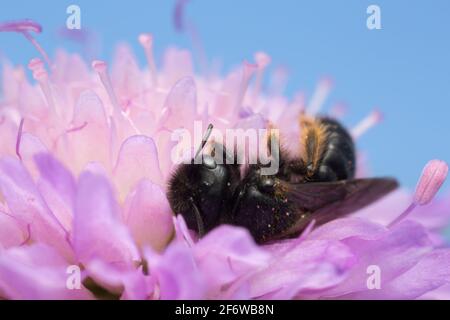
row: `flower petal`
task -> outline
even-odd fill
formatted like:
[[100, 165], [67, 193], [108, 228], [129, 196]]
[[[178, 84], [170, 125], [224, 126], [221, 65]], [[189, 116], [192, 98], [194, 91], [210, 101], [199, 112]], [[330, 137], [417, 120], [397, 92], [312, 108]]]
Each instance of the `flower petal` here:
[[122, 144], [114, 171], [114, 175], [117, 187], [120, 193], [120, 199], [125, 199], [126, 195], [132, 190], [141, 179], [146, 178], [157, 184], [162, 184], [162, 175], [159, 166], [158, 153], [153, 139], [145, 136], [133, 136], [129, 138]]
[[381, 275], [381, 288], [377, 290], [368, 290], [361, 292], [357, 292], [346, 296], [345, 298], [370, 299], [415, 299], [444, 285], [450, 284], [450, 249], [440, 249], [426, 254], [419, 262], [410, 269], [391, 281], [386, 283], [383, 279], [383, 268]]
[[[257, 297], [283, 299], [289, 299], [294, 297], [299, 294], [304, 294], [313, 291], [323, 290], [334, 286], [342, 282], [348, 275], [349, 271], [355, 262], [355, 257], [348, 247], [337, 241], [329, 240], [306, 240], [283, 251], [279, 246], [277, 249], [280, 253], [274, 253], [269, 267], [263, 270], [250, 279], [250, 287], [251, 297]], [[285, 243], [289, 246], [290, 242]]]
[[10, 158], [5, 158], [0, 160], [0, 189], [8, 205], [11, 215], [21, 222], [29, 226], [32, 240], [39, 241], [56, 247], [66, 258], [71, 259], [73, 252], [67, 240], [68, 234], [50, 210], [35, 185], [30, 176], [23, 166], [18, 160]]
[[193, 78], [189, 77], [184, 77], [175, 84], [168, 95], [164, 105], [163, 114], [161, 119], [160, 126], [169, 129], [185, 128], [192, 132], [195, 118], [197, 118], [197, 90]]
[[332, 297], [341, 296], [354, 292], [363, 292], [368, 290], [367, 283], [368, 276], [367, 271], [370, 266], [377, 266], [381, 271], [382, 285], [386, 285], [392, 280], [406, 272], [416, 264], [428, 253], [432, 250], [431, 242], [424, 228], [420, 225], [411, 221], [406, 221], [400, 223], [391, 229], [386, 231], [379, 236], [371, 239], [367, 239], [359, 237], [350, 237], [341, 241], [348, 246], [353, 254], [358, 257], [357, 263], [351, 270], [347, 279], [337, 287], [329, 290], [323, 295]]
[[[18, 246], [25, 242], [27, 238], [27, 236], [23, 229], [24, 229], [22, 225], [14, 218], [8, 214], [4, 210], [6, 209], [0, 208], [0, 248], [8, 248]], [[1, 202], [0, 206], [1, 207]]]
[[163, 64], [163, 73], [165, 77], [164, 84], [169, 87], [173, 85], [177, 81], [182, 78], [193, 74], [193, 64], [191, 55], [189, 51], [176, 48], [172, 47], [167, 49], [164, 55]]
[[168, 247], [164, 253], [160, 255], [150, 250], [146, 250], [145, 255], [149, 267], [150, 273], [156, 280], [159, 285], [160, 294], [160, 298], [164, 300], [193, 300], [205, 298], [206, 288], [206, 284], [205, 280], [197, 266], [191, 251], [185, 244], [175, 242]]
[[130, 235], [124, 224], [120, 220], [120, 215], [118, 205], [114, 199], [113, 192], [109, 183], [105, 177], [88, 172], [84, 172], [79, 178], [78, 187], [75, 204], [75, 210], [73, 230], [73, 244], [78, 260], [85, 265], [96, 258], [108, 263], [113, 263], [121, 267], [131, 266], [134, 261], [139, 260], [139, 255]]
[[148, 299], [148, 297], [153, 293], [153, 287], [149, 276], [145, 276], [141, 269], [129, 268], [131, 269], [120, 269], [110, 264], [105, 263], [100, 260], [93, 260], [85, 266], [87, 274], [90, 277], [98, 284], [112, 293], [117, 293], [121, 294], [121, 299], [138, 300]]
[[240, 228], [223, 225], [210, 232], [195, 245], [193, 249], [195, 258], [199, 268], [206, 279], [210, 288], [214, 288], [218, 289], [223, 285], [228, 284], [242, 276], [252, 273], [268, 265], [269, 255], [257, 246], [247, 230]]
[[377, 238], [381, 235], [386, 232], [386, 228], [380, 225], [373, 223], [366, 219], [355, 217], [348, 217], [350, 218], [337, 219], [323, 225], [314, 230], [308, 235], [307, 239], [312, 240], [343, 240], [348, 238], [355, 237], [368, 240]]
[[79, 289], [68, 289], [67, 284], [68, 276], [67, 271], [68, 263], [52, 248], [42, 244], [35, 244], [35, 245], [12, 248], [8, 250], [0, 251], [0, 293], [4, 298], [11, 299], [24, 299], [28, 300], [45, 299], [87, 299], [92, 298], [91, 294], [83, 287]]
[[60, 163], [49, 154], [47, 153], [40, 153], [35, 156], [35, 161], [40, 173], [40, 180], [38, 186], [39, 190], [52, 211], [67, 231], [70, 231], [72, 226], [72, 219], [73, 215], [72, 208], [74, 207], [76, 190], [76, 183], [71, 173]]
[[71, 169], [78, 174], [88, 162], [98, 161], [107, 169], [111, 167], [110, 156], [110, 133], [103, 104], [99, 97], [93, 91], [85, 91], [80, 96], [74, 109], [74, 114], [71, 127], [66, 134], [70, 142], [71, 151], [68, 155], [64, 149], [59, 153], [66, 154], [66, 157], [69, 157], [65, 163], [71, 164]]
[[160, 250], [164, 248], [173, 234], [173, 229], [172, 212], [164, 191], [157, 185], [148, 180], [142, 180], [137, 186], [135, 190], [128, 196], [125, 206], [125, 220], [137, 244], [142, 247], [147, 244], [156, 250]]

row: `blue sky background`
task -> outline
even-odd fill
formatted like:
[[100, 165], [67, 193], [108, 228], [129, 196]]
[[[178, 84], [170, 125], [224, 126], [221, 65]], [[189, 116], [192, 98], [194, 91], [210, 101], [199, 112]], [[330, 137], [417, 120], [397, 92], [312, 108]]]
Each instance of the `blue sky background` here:
[[[226, 71], [246, 59], [252, 59], [254, 51], [263, 50], [272, 55], [273, 65], [287, 66], [290, 74], [286, 95], [291, 95], [301, 88], [310, 94], [319, 78], [327, 74], [335, 80], [335, 88], [327, 103], [327, 108], [336, 102], [346, 102], [352, 110], [344, 122], [350, 126], [356, 123], [374, 107], [381, 109], [386, 117], [384, 123], [359, 140], [359, 146], [368, 152], [374, 175], [396, 175], [404, 185], [413, 188], [423, 166], [429, 159], [440, 158], [450, 162], [449, 138], [450, 134], [450, 21], [450, 0], [418, 1], [317, 0], [311, 1], [287, 0], [227, 0], [192, 0], [186, 15], [194, 22], [199, 30], [208, 58], [221, 58]], [[152, 32], [156, 39], [156, 54], [159, 58], [167, 45], [191, 48], [188, 36], [175, 32], [172, 22], [173, 0], [142, 0], [112, 1], [98, 0], [58, 1], [50, 0], [30, 1], [0, 1], [0, 21], [28, 18], [38, 21], [44, 26], [44, 33], [38, 36], [39, 41], [51, 54], [56, 47], [64, 46], [72, 51], [80, 51], [79, 47], [58, 38], [57, 31], [65, 25], [67, 5], [74, 4], [81, 6], [82, 26], [96, 31], [100, 41], [98, 58], [109, 60], [117, 42], [126, 41], [134, 47], [142, 65], [145, 63], [144, 55], [135, 38], [142, 32]], [[0, 33], [0, 52], [17, 64], [26, 64], [37, 52], [20, 35]], [[366, 9], [371, 3], [381, 6], [382, 30], [367, 30], [366, 25]]]

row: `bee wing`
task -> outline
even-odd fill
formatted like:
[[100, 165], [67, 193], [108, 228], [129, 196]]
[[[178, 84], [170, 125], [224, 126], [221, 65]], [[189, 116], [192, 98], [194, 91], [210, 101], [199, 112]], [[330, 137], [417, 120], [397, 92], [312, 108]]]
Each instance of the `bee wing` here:
[[302, 211], [312, 213], [309, 217], [316, 220], [316, 224], [321, 224], [356, 211], [374, 202], [394, 190], [398, 187], [398, 183], [395, 179], [389, 178], [370, 178], [366, 179], [358, 179], [333, 182], [325, 182], [294, 184], [289, 184], [284, 181], [284, 186], [287, 190], [288, 198], [296, 204]]

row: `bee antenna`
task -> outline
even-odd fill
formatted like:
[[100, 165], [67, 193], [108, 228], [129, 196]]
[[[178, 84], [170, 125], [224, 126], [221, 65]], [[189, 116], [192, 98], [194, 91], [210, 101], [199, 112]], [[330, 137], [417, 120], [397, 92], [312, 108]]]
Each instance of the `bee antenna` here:
[[202, 151], [210, 137], [213, 129], [214, 128], [212, 124], [209, 124], [209, 125], [202, 139], [201, 145], [200, 146], [195, 155], [195, 160], [199, 155], [201, 151]]

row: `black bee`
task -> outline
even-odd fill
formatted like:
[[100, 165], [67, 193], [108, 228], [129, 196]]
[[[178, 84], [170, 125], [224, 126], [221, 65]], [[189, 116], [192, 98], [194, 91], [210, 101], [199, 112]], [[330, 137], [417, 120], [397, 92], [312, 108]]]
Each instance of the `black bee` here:
[[[395, 189], [398, 185], [396, 179], [386, 178], [355, 179], [355, 149], [353, 140], [345, 128], [335, 120], [328, 118], [309, 118], [303, 115], [300, 118], [301, 133], [299, 142], [303, 146], [299, 156], [292, 156], [281, 148], [277, 148], [272, 157], [276, 157], [279, 163], [279, 171], [273, 175], [263, 175], [261, 164], [249, 165], [241, 178], [240, 166], [233, 161], [226, 161], [222, 164], [215, 162], [214, 153], [220, 152], [225, 158], [230, 157], [223, 146], [215, 144], [211, 155], [203, 155], [203, 161], [199, 164], [193, 164], [207, 142], [212, 129], [211, 124], [192, 163], [179, 166], [169, 182], [168, 197], [174, 213], [183, 215], [189, 228], [198, 232], [200, 237], [217, 226], [224, 223], [245, 227], [259, 244], [275, 240], [296, 236], [313, 220], [318, 225], [353, 212], [370, 204]], [[277, 138], [271, 135], [268, 143]]]

